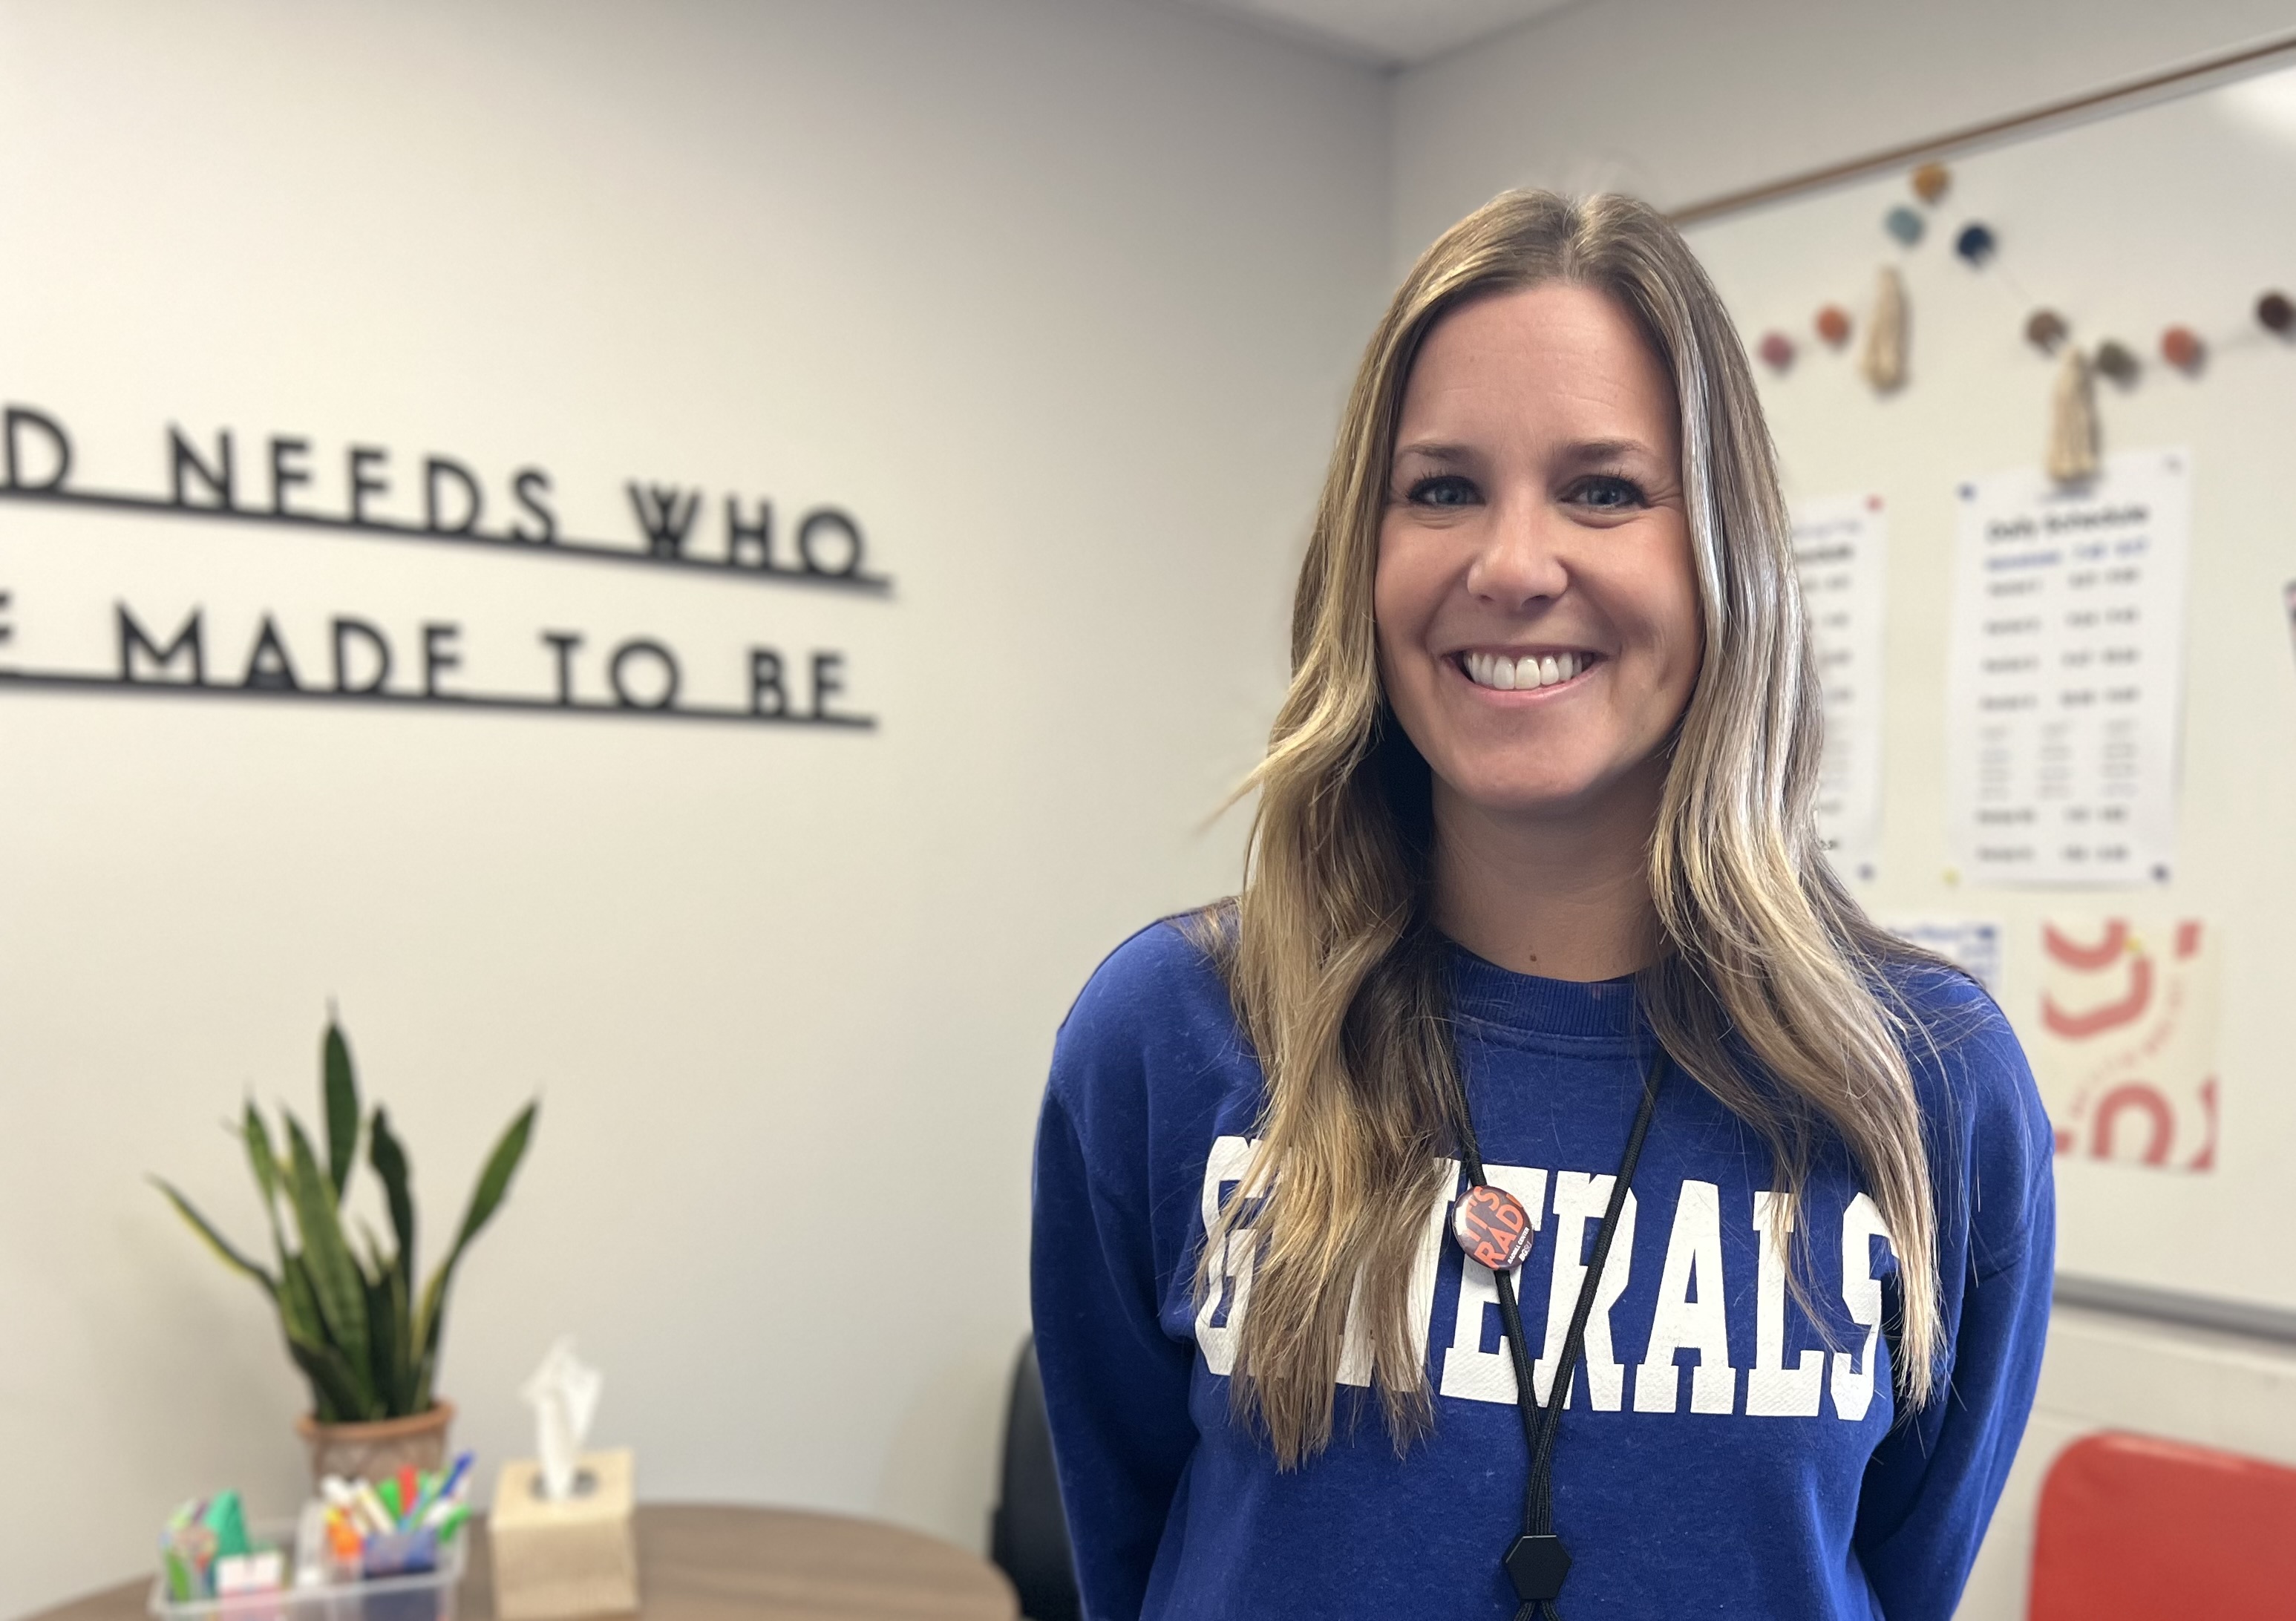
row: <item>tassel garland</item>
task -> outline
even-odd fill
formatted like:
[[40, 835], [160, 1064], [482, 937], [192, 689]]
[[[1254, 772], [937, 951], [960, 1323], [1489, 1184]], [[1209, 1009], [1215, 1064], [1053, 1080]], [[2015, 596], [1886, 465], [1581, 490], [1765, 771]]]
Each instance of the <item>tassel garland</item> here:
[[1878, 392], [1889, 392], [1901, 386], [1906, 377], [1906, 313], [1903, 283], [1894, 267], [1884, 266], [1879, 272], [1874, 303], [1859, 362], [1860, 374]]
[[2074, 483], [2094, 477], [2099, 469], [2098, 432], [2092, 374], [2087, 360], [2079, 348], [2069, 346], [2054, 382], [2046, 465], [2049, 477], [2060, 483]]

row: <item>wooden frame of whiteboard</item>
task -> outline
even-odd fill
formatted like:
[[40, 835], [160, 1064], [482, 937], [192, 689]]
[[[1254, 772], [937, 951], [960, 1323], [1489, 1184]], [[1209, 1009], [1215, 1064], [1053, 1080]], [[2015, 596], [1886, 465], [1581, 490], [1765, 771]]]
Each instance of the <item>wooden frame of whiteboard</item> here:
[[1679, 227], [1871, 176], [1897, 168], [1958, 154], [2101, 117], [2111, 116], [2296, 61], [2296, 33], [2174, 69], [1894, 147], [1700, 201], [1670, 211], [1669, 217]]

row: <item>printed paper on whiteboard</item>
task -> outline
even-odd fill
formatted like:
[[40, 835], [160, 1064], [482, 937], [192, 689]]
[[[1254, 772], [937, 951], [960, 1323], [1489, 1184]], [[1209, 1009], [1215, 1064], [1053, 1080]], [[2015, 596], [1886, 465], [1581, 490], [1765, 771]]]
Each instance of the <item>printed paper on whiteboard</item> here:
[[2020, 1029], [2062, 1156], [2193, 1171], [2214, 1170], [2219, 1115], [2215, 1056], [2218, 966], [2215, 931], [2193, 918], [2120, 915], [2042, 923], [2039, 1003]]
[[2095, 480], [2060, 487], [2037, 469], [2002, 473], [1960, 486], [1956, 591], [1948, 677], [1948, 815], [1950, 840], [1962, 872], [1978, 881], [2009, 884], [2124, 886], [2169, 881], [2173, 867], [2184, 602], [2189, 534], [2189, 456], [2183, 450], [2116, 454]]
[[1876, 877], [1881, 816], [1882, 683], [1887, 521], [1880, 495], [1857, 493], [1796, 503], [1792, 515], [1797, 568], [1824, 697], [1824, 744], [1817, 811], [1818, 830], [1837, 872], [1846, 879], [1866, 883]]

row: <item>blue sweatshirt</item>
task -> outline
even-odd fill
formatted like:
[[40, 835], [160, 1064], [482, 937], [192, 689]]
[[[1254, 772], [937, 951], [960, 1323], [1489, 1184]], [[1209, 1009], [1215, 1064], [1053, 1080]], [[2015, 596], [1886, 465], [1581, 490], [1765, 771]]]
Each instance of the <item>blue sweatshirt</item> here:
[[[1679, 1070], [1667, 1079], [1561, 1416], [1554, 1468], [1555, 1527], [1574, 1560], [1560, 1604], [1568, 1617], [1947, 1618], [1954, 1609], [2024, 1426], [2038, 1376], [2053, 1274], [2052, 1137], [2021, 1050], [1997, 1008], [1971, 980], [1930, 966], [1897, 976], [1931, 1033], [1910, 1044], [1937, 1178], [1946, 1353], [1938, 1397], [1911, 1412], [1894, 1401], [1890, 1348], [1897, 1269], [1885, 1227], [1845, 1153], [1833, 1150], [1816, 1166], [1799, 1207], [1775, 1197], [1761, 1139]], [[1232, 1420], [1228, 1373], [1250, 1291], [1250, 1240], [1228, 1242], [1218, 1294], [1199, 1307], [1191, 1285], [1208, 1218], [1242, 1175], [1264, 1085], [1215, 968], [1169, 921], [1135, 935], [1093, 975], [1060, 1032], [1037, 1146], [1032, 1271], [1035, 1330], [1059, 1471], [1087, 1617], [1194, 1621], [1511, 1617], [1517, 1605], [1498, 1560], [1518, 1529], [1528, 1461], [1491, 1274], [1450, 1241], [1447, 1210], [1464, 1181], [1455, 1173], [1427, 1213], [1412, 1300], [1436, 1407], [1433, 1431], [1398, 1457], [1356, 1350], [1343, 1345], [1334, 1441], [1301, 1470], [1280, 1472], [1264, 1440]], [[1487, 1175], [1521, 1199], [1539, 1230], [1517, 1284], [1543, 1400], [1654, 1047], [1629, 980], [1587, 984], [1521, 977], [1455, 949], [1453, 1022]], [[1777, 1242], [1807, 1242], [1817, 1322], [1795, 1304]]]

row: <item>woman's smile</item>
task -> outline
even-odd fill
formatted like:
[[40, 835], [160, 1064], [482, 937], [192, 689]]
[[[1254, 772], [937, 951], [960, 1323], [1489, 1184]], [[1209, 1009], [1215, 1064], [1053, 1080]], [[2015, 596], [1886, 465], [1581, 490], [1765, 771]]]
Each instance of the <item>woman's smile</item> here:
[[1594, 672], [1602, 656], [1590, 651], [1549, 648], [1536, 649], [1465, 650], [1450, 657], [1448, 662], [1474, 687], [1491, 694], [1513, 694], [1525, 700], [1535, 694], [1558, 696], [1562, 687], [1576, 685]]

